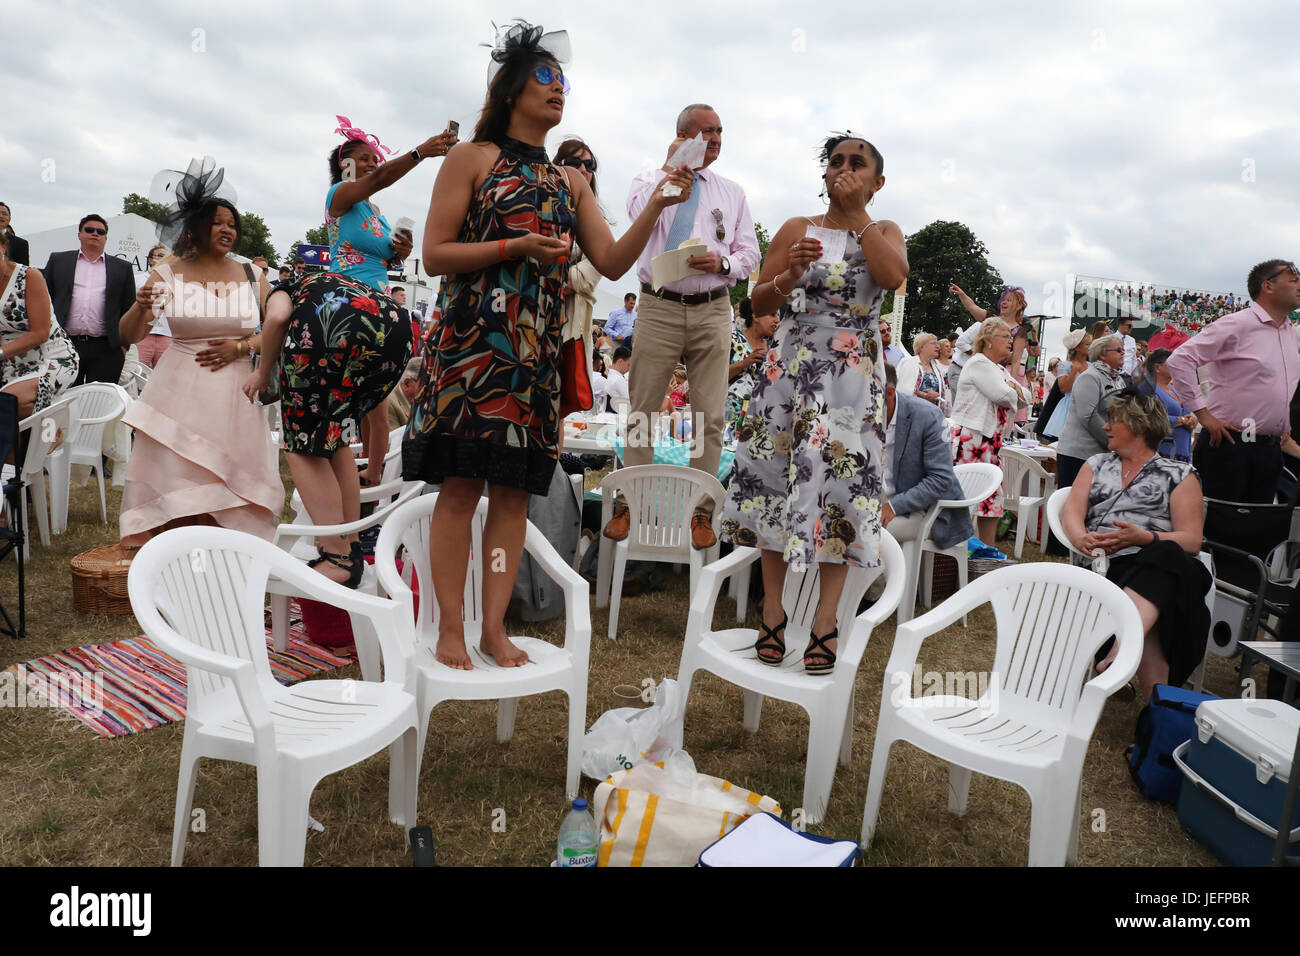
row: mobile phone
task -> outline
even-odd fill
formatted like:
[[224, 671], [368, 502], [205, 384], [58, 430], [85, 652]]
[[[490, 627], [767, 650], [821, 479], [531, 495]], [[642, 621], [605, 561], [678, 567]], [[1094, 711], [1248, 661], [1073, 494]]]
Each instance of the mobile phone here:
[[459, 130], [459, 123], [455, 120], [449, 120], [447, 128], [454, 136], [458, 136]]

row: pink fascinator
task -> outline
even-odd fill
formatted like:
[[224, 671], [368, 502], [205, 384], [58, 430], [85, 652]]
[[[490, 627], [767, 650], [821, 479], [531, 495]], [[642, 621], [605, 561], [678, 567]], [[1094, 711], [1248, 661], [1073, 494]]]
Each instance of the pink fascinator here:
[[340, 125], [334, 132], [341, 135], [347, 140], [360, 140], [373, 147], [380, 163], [385, 161], [385, 153], [392, 154], [393, 150], [383, 145], [377, 137], [353, 126], [347, 117], [335, 114]]

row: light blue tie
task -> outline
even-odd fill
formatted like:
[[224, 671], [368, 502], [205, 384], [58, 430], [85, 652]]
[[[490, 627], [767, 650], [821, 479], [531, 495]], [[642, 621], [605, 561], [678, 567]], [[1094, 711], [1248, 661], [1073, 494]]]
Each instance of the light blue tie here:
[[697, 170], [694, 174], [693, 184], [690, 196], [682, 203], [676, 206], [676, 213], [666, 241], [665, 251], [676, 249], [683, 242], [691, 237], [700, 195], [699, 182], [699, 174]]

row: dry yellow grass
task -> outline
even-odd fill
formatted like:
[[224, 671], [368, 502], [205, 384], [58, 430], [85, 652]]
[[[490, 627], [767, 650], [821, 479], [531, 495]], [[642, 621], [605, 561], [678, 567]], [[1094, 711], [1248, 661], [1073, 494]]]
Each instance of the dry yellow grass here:
[[[6, 768], [0, 779], [0, 865], [165, 865], [168, 859], [182, 727], [179, 723], [129, 737], [102, 739], [55, 711], [0, 709], [0, 748]], [[505, 746], [496, 744], [494, 704], [453, 701], [434, 710], [420, 781], [420, 822], [432, 825], [440, 863], [448, 865], [546, 865], [553, 856], [555, 835], [564, 812], [565, 698], [553, 693], [521, 701], [515, 739]], [[900, 743], [891, 758], [877, 836], [866, 863], [892, 866], [1023, 865], [1027, 859], [1029, 802], [1019, 787], [977, 776], [965, 818], [947, 813], [947, 765]], [[1122, 758], [1139, 709], [1137, 702], [1111, 699], [1092, 740], [1085, 768], [1080, 863], [1084, 865], [1172, 866], [1213, 865], [1213, 857], [1181, 831], [1174, 808], [1150, 802], [1136, 793]], [[801, 709], [768, 700], [761, 729], [752, 737], [741, 729], [741, 692], [703, 673], [693, 687], [686, 718], [685, 745], [700, 770], [775, 797], [786, 809], [799, 806], [808, 723]], [[97, 495], [90, 487], [74, 488], [69, 531], [47, 548], [34, 543], [29, 571], [29, 638], [19, 643], [0, 637], [0, 667], [71, 646], [127, 638], [140, 633], [133, 617], [86, 617], [72, 611], [68, 558], [115, 539], [120, 491], [110, 490], [110, 524], [99, 523]], [[623, 600], [618, 642], [605, 639], [606, 611], [594, 610], [587, 724], [609, 708], [626, 705], [611, 692], [615, 685], [676, 675], [687, 612], [687, 576], [670, 575], [667, 591]], [[388, 757], [382, 754], [321, 782], [310, 810], [326, 830], [309, 834], [305, 859], [315, 865], [407, 865], [404, 834], [386, 821]], [[205, 810], [207, 832], [190, 834], [186, 859], [190, 865], [255, 865], [257, 857], [255, 772], [246, 766], [206, 760], [201, 767], [193, 806]], [[859, 831], [883, 672], [893, 642], [892, 622], [873, 635], [858, 674], [853, 764], [837, 772], [826, 819], [816, 832], [855, 840]], [[926, 641], [922, 663], [927, 671], [987, 670], [994, 648], [991, 614], [984, 608], [961, 627]], [[1231, 666], [1213, 657], [1207, 687], [1228, 696], [1235, 687]], [[0, 569], [6, 603], [13, 598], [13, 562]], [[554, 623], [529, 632], [555, 640], [561, 629]], [[1104, 833], [1089, 827], [1098, 809], [1106, 814]], [[360, 678], [356, 665], [325, 676]]]

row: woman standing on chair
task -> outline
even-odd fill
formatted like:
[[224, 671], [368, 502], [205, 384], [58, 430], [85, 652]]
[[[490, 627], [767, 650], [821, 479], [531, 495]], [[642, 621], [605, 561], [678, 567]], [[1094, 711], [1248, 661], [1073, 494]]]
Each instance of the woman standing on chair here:
[[[885, 424], [885, 362], [878, 323], [884, 290], [897, 288], [909, 274], [903, 232], [893, 221], [872, 219], [866, 206], [884, 186], [883, 156], [863, 137], [846, 133], [830, 135], [822, 145], [820, 160], [829, 206], [825, 214], [788, 219], [771, 241], [751, 302], [756, 315], [781, 310], [781, 318], [738, 433], [739, 443], [721, 528], [734, 545], [760, 547], [764, 590], [762, 635], [754, 647], [759, 662], [779, 667], [785, 660], [783, 589], [788, 564], [820, 571], [820, 595], [803, 661], [808, 674], [832, 673], [838, 645], [838, 608], [849, 566], [876, 567], [880, 561]], [[836, 245], [826, 250], [810, 227]]]
[[[1004, 366], [1012, 353], [1013, 334], [1002, 318], [985, 319], [976, 332], [972, 343], [973, 353], [963, 369], [950, 418], [954, 432], [954, 464], [982, 462], [1000, 465], [1000, 451], [1006, 431], [1017, 409], [1028, 405], [1030, 398], [1028, 389], [1013, 378]], [[1003, 493], [1000, 487], [976, 508], [976, 523], [981, 541], [990, 546], [995, 546], [998, 521], [1003, 513]]]
[[[387, 449], [387, 396], [396, 386], [412, 353], [413, 330], [409, 317], [388, 294], [388, 262], [404, 260], [411, 251], [411, 235], [393, 232], [370, 197], [398, 181], [426, 157], [445, 155], [457, 138], [450, 132], [439, 133], [408, 152], [385, 162], [378, 139], [352, 127], [346, 117], [338, 117], [343, 140], [328, 156], [331, 185], [325, 196], [325, 221], [330, 239], [332, 272], [306, 274], [271, 293], [263, 331], [268, 359], [246, 381], [244, 391], [251, 401], [267, 386], [279, 358], [284, 444], [294, 484], [313, 523], [326, 526], [360, 520], [360, 476], [349, 443], [368, 437], [368, 482], [379, 482]], [[319, 541], [320, 557], [309, 563], [327, 577], [354, 589], [360, 583], [365, 564], [358, 539], [354, 536], [323, 536]]]
[[40, 271], [10, 260], [8, 254], [12, 239], [0, 229], [0, 389], [17, 397], [21, 420], [45, 408], [75, 381], [79, 367], [79, 357], [54, 314], [46, 284]]
[[546, 134], [561, 121], [570, 83], [559, 67], [568, 57], [568, 38], [519, 21], [500, 35], [492, 55], [487, 97], [471, 141], [453, 148], [437, 178], [424, 232], [424, 260], [428, 272], [445, 276], [440, 293], [441, 320], [426, 346], [424, 368], [403, 447], [404, 478], [442, 484], [429, 532], [433, 554], [433, 590], [440, 611], [436, 659], [453, 669], [472, 669], [462, 624], [462, 606], [474, 514], [486, 482], [489, 504], [483, 534], [484, 553], [503, 559], [484, 580], [481, 653], [503, 667], [524, 664], [528, 658], [505, 635], [504, 617], [523, 549], [529, 493], [546, 494], [558, 457], [561, 335], [565, 319], [565, 287], [573, 237], [602, 276], [618, 278], [638, 259], [663, 208], [688, 199], [693, 178], [689, 170], [677, 170], [669, 177], [682, 194], [666, 199], [660, 189], [617, 243], [583, 174], [551, 163], [544, 148]]

